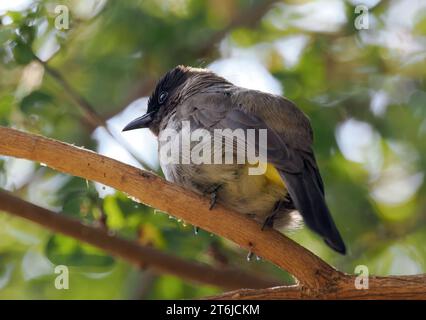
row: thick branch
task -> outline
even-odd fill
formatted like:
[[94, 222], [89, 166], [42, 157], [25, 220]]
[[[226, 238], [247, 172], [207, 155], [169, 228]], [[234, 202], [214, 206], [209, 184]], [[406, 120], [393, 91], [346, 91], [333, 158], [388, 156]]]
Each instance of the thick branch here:
[[258, 223], [242, 215], [227, 209], [218, 204], [213, 210], [209, 210], [209, 200], [168, 182], [149, 172], [141, 170], [87, 150], [57, 141], [7, 128], [0, 127], [0, 154], [41, 162], [59, 171], [102, 183], [122, 191], [146, 204], [171, 214], [201, 228], [226, 238], [234, 242], [286, 270], [293, 275], [304, 285], [311, 288], [318, 288], [327, 283], [328, 279], [342, 275], [312, 253], [275, 230], [266, 230], [262, 232]]
[[0, 210], [8, 212], [36, 223], [53, 231], [67, 235], [90, 244], [104, 250], [112, 255], [120, 257], [137, 266], [144, 266], [148, 263], [150, 268], [154, 271], [163, 273], [167, 273], [192, 281], [209, 284], [223, 288], [234, 289], [243, 287], [260, 288], [265, 288], [269, 286], [278, 285], [276, 281], [230, 268], [216, 268], [200, 263], [186, 261], [180, 258], [163, 253], [153, 248], [140, 245], [133, 241], [126, 240], [109, 234], [106, 230], [83, 224], [77, 220], [69, 218], [63, 214], [55, 213], [20, 199], [4, 191], [0, 191]]
[[376, 277], [370, 277], [368, 283], [368, 289], [356, 289], [355, 284], [355, 276], [349, 275], [345, 275], [333, 281], [331, 281], [329, 285], [316, 292], [308, 290], [300, 286], [287, 286], [256, 290], [248, 289], [238, 290], [208, 298], [214, 300], [231, 299], [258, 300], [281, 299], [357, 299], [361, 300], [376, 299], [419, 299], [426, 300], [426, 275], [400, 276]]
[[[57, 170], [87, 179], [94, 180], [116, 188], [145, 203], [174, 215], [192, 224], [231, 240], [288, 271], [297, 277], [300, 283], [296, 285], [257, 290], [240, 290], [212, 298], [221, 299], [227, 298], [238, 299], [404, 299], [426, 299], [426, 275], [410, 276], [369, 277], [369, 290], [358, 290], [355, 286], [355, 276], [344, 274], [334, 269], [312, 253], [276, 231], [270, 230], [261, 232], [258, 224], [242, 215], [227, 209], [219, 205], [210, 212], [208, 200], [172, 184], [149, 172], [132, 167], [90, 151], [60, 142], [11, 129], [0, 127], [0, 154], [42, 162]], [[176, 257], [173, 267], [163, 261], [165, 255], [150, 248], [141, 247], [131, 242], [120, 239], [112, 246], [115, 254], [139, 265], [141, 261], [135, 257], [143, 257], [159, 270], [190, 278], [193, 272], [188, 272], [188, 263]], [[77, 222], [78, 227], [69, 225], [59, 228], [60, 223], [56, 220], [60, 215], [50, 214], [50, 228], [78, 238], [87, 233], [87, 227]], [[6, 201], [1, 201], [0, 208], [37, 221], [20, 200], [8, 205]], [[110, 236], [100, 229], [95, 229], [99, 234], [88, 242], [112, 252], [105, 244]], [[205, 265], [198, 269], [203, 282], [212, 281]], [[25, 210], [19, 210], [23, 205]], [[130, 254], [132, 250], [136, 255]]]
[[62, 75], [59, 71], [52, 67], [48, 65], [48, 63], [43, 61], [36, 56], [33, 57], [43, 66], [45, 70], [50, 76], [56, 80], [58, 84], [62, 87], [65, 93], [74, 101], [81, 111], [84, 118], [90, 126], [91, 129], [94, 130], [98, 127], [103, 127], [110, 136], [126, 149], [129, 154], [145, 168], [150, 168], [146, 162], [135, 154], [125, 139], [124, 139], [113, 130], [110, 129], [106, 120], [102, 116], [98, 114], [93, 105], [85, 98], [76, 91]]

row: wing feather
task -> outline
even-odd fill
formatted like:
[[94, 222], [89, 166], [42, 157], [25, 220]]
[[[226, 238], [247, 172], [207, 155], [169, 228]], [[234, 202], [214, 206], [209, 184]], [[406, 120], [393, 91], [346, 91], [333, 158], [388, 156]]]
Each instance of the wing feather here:
[[334, 223], [325, 201], [323, 181], [319, 172], [312, 149], [313, 135], [309, 120], [292, 102], [281, 97], [268, 94], [257, 91], [235, 87], [227, 92], [208, 92], [194, 96], [181, 107], [180, 114], [182, 118], [189, 118], [192, 124], [199, 127], [212, 129], [266, 129], [268, 133], [267, 138], [267, 149], [268, 163], [272, 163], [278, 170], [288, 189], [291, 197], [297, 209], [302, 215], [307, 225], [321, 236], [329, 246], [339, 252], [344, 254], [346, 250], [344, 243]]

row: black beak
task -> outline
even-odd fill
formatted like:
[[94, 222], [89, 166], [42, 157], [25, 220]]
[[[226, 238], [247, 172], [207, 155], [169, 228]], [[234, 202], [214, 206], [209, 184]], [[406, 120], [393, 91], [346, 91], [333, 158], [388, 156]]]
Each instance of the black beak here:
[[153, 119], [153, 114], [151, 111], [150, 113], [146, 113], [146, 114], [132, 121], [124, 127], [122, 131], [128, 131], [141, 128], [148, 128]]

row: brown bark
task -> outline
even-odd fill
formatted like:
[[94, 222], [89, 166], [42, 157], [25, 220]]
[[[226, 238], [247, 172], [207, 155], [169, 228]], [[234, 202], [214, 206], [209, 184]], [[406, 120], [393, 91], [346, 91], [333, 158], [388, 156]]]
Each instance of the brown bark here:
[[426, 275], [400, 276], [376, 277], [369, 277], [369, 281], [368, 289], [356, 289], [355, 284], [355, 276], [351, 275], [342, 275], [341, 277], [330, 279], [329, 283], [325, 286], [316, 290], [312, 290], [298, 285], [294, 286], [284, 286], [257, 290], [251, 289], [241, 289], [208, 298], [212, 300], [232, 299], [241, 300], [255, 300], [286, 299], [290, 300], [299, 299], [353, 299], [362, 300], [381, 299], [385, 300], [404, 299], [417, 299], [426, 300]]
[[86, 225], [61, 213], [55, 213], [20, 199], [7, 192], [0, 191], [0, 210], [4, 211], [29, 220], [53, 231], [61, 233], [92, 245], [104, 250], [114, 256], [122, 258], [138, 267], [146, 267], [147, 263], [150, 269], [156, 272], [171, 274], [195, 282], [208, 284], [229, 289], [234, 289], [243, 287], [258, 288], [264, 288], [270, 286], [277, 285], [278, 281], [231, 268], [215, 268], [205, 264], [187, 261], [178, 257], [167, 254], [148, 246], [143, 246], [133, 241], [126, 240], [110, 234], [103, 228], [98, 228]]
[[317, 286], [329, 276], [338, 272], [313, 254], [275, 230], [266, 230], [262, 232], [258, 223], [242, 215], [227, 209], [218, 204], [213, 210], [209, 210], [209, 200], [168, 182], [153, 173], [133, 167], [85, 149], [43, 137], [26, 133], [12, 129], [0, 127], [0, 154], [22, 158], [39, 162], [59, 171], [108, 185], [125, 193], [141, 202], [173, 215], [193, 225], [231, 240], [257, 255], [274, 263], [289, 272], [306, 285]]
[[[423, 276], [415, 277], [400, 277], [372, 278], [372, 284], [378, 284], [361, 294], [354, 288], [353, 277], [339, 272], [309, 251], [275, 230], [260, 231], [260, 225], [247, 217], [225, 208], [219, 204], [213, 210], [209, 210], [209, 200], [172, 184], [149, 172], [135, 168], [87, 150], [57, 141], [7, 128], [0, 127], [0, 154], [41, 162], [62, 172], [100, 182], [122, 191], [146, 204], [171, 214], [201, 228], [231, 240], [250, 251], [286, 270], [297, 278], [299, 282], [298, 286], [274, 288], [258, 292], [244, 290], [245, 297], [249, 298], [248, 294], [252, 294], [253, 298], [292, 298], [346, 298], [376, 298], [381, 294], [391, 298], [399, 298], [398, 293], [408, 298], [409, 292], [406, 288], [413, 291], [413, 298], [426, 298], [426, 286]], [[235, 292], [233, 297], [239, 297]]]

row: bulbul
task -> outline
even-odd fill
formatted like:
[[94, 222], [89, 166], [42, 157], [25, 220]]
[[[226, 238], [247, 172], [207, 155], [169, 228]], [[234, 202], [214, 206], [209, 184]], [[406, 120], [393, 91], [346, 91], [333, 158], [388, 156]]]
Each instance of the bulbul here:
[[[302, 216], [305, 224], [322, 237], [331, 248], [342, 254], [346, 252], [345, 245], [325, 202], [324, 187], [312, 148], [313, 132], [308, 117], [290, 101], [280, 96], [243, 88], [234, 85], [223, 78], [208, 70], [182, 66], [178, 66], [165, 74], [158, 83], [149, 100], [146, 114], [130, 122], [122, 131], [148, 127], [157, 137], [168, 129], [172, 129], [179, 133], [183, 133], [183, 123], [190, 123], [190, 130], [204, 129], [212, 133], [217, 129], [264, 129], [268, 133], [266, 142], [267, 160], [265, 173], [258, 175], [249, 175], [248, 170], [250, 163], [217, 164], [184, 162], [178, 163], [164, 163], [160, 156], [160, 163], [166, 179], [203, 195], [210, 194], [213, 206], [216, 199], [224, 205], [263, 223], [262, 227], [289, 228]], [[163, 145], [160, 141], [159, 148]]]

